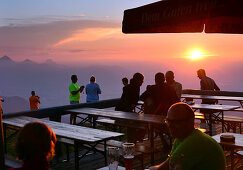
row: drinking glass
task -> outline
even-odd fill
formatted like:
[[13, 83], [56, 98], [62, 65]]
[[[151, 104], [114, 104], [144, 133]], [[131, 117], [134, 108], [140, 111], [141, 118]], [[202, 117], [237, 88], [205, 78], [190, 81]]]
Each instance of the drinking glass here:
[[182, 170], [182, 163], [184, 158], [184, 154], [180, 153], [172, 153], [168, 155], [169, 159], [169, 170]]
[[122, 144], [123, 152], [124, 162], [126, 170], [132, 170], [133, 162], [134, 155], [135, 145], [134, 143], [124, 143]]
[[119, 153], [119, 148], [115, 147], [108, 147], [108, 153], [107, 157], [109, 170], [116, 170], [118, 169], [119, 157], [120, 156]]

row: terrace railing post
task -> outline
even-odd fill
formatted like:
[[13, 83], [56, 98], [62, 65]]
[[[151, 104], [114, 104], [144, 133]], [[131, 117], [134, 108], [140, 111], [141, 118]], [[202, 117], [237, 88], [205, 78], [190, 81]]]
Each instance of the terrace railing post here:
[[0, 168], [1, 170], [5, 170], [5, 162], [4, 153], [5, 155], [4, 150], [4, 136], [3, 127], [2, 118], [2, 114], [0, 110]]

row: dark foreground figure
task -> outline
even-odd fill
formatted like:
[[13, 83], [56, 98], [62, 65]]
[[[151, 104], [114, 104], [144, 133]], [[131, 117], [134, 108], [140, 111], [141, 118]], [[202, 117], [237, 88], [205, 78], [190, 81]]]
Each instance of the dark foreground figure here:
[[19, 168], [14, 168], [8, 170], [49, 170], [49, 161], [53, 158], [55, 150], [56, 138], [56, 136], [50, 127], [40, 122], [32, 122], [27, 124], [26, 124], [20, 131], [17, 137], [15, 148], [17, 156], [20, 160], [23, 160], [23, 166]]
[[194, 113], [191, 107], [184, 103], [180, 102], [171, 106], [168, 112], [167, 121], [171, 135], [175, 138], [170, 155], [170, 158], [167, 158], [167, 160], [159, 165], [150, 168], [151, 170], [155, 170], [159, 169], [164, 170], [169, 170], [170, 167], [176, 167], [176, 169], [187, 170], [225, 170], [226, 161], [224, 153], [221, 147], [214, 139], [198, 130], [194, 129]]

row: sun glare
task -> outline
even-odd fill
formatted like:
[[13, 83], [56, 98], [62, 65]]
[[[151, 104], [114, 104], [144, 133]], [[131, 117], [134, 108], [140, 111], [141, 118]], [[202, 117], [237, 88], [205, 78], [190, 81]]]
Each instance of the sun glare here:
[[196, 50], [194, 50], [192, 51], [190, 56], [187, 57], [192, 60], [197, 60], [203, 58], [203, 56], [201, 52], [202, 51]]

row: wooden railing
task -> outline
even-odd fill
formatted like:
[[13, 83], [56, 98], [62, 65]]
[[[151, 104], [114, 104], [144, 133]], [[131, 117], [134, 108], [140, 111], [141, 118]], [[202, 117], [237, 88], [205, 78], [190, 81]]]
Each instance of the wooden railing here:
[[119, 99], [110, 99], [108, 100], [104, 100], [97, 102], [88, 103], [84, 103], [72, 105], [67, 105], [55, 107], [47, 108], [31, 111], [27, 111], [11, 113], [0, 115], [0, 169], [3, 170], [5, 169], [4, 147], [3, 129], [2, 118], [4, 119], [5, 118], [21, 116], [28, 116], [40, 118], [52, 117], [53, 118], [58, 117], [69, 113], [64, 112], [65, 110], [79, 108], [87, 107], [100, 108], [106, 108], [113, 107], [118, 103]]
[[205, 95], [220, 96], [230, 96], [239, 97], [243, 97], [243, 92], [227, 91], [219, 91], [205, 90], [189, 89], [184, 89], [182, 92], [182, 94], [186, 94], [201, 95]]

